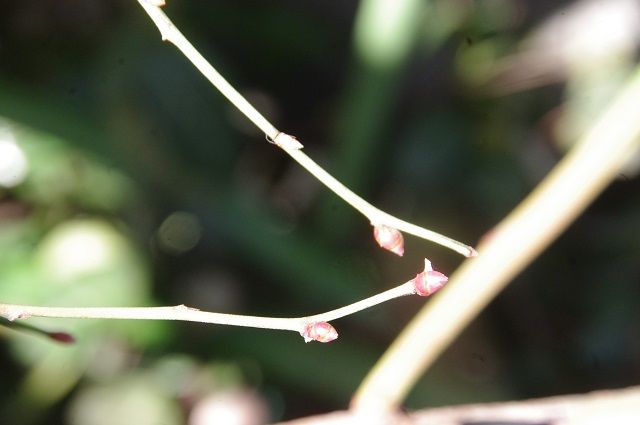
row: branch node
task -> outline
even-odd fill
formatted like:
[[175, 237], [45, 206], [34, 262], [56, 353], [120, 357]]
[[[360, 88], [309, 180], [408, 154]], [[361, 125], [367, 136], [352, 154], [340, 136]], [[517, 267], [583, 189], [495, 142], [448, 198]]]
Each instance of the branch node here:
[[175, 309], [181, 311], [200, 311], [200, 309], [192, 307], [187, 306], [183, 304], [181, 304], [176, 306], [175, 305]]
[[295, 137], [287, 134], [283, 132], [279, 132], [273, 139], [267, 135], [266, 138], [268, 142], [274, 144], [279, 147], [286, 151], [287, 150], [299, 150], [304, 147]]

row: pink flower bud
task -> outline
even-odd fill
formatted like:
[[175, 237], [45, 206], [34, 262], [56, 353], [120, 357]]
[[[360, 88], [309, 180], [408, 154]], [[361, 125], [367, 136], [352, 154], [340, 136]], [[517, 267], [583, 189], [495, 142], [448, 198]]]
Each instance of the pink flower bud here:
[[379, 246], [392, 252], [399, 256], [403, 256], [404, 250], [404, 246], [403, 237], [400, 231], [392, 227], [384, 225], [374, 225], [374, 237]]
[[303, 331], [300, 332], [301, 336], [304, 338], [305, 342], [310, 342], [311, 340], [315, 340], [320, 342], [325, 343], [335, 340], [338, 336], [337, 332], [333, 326], [326, 322], [320, 321], [322, 322], [315, 322], [307, 323], [304, 327]]
[[58, 342], [65, 344], [71, 344], [75, 343], [75, 339], [71, 334], [64, 332], [47, 332], [47, 336], [52, 339]]
[[442, 273], [432, 269], [431, 262], [425, 258], [425, 267], [424, 271], [420, 273], [412, 280], [415, 287], [415, 293], [421, 296], [429, 296], [441, 289], [448, 281], [448, 277]]

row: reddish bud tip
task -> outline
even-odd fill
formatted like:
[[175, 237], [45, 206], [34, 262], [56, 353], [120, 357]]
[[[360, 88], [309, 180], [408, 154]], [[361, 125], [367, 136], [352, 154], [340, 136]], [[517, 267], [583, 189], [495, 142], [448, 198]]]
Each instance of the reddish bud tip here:
[[47, 335], [52, 339], [58, 342], [66, 344], [71, 344], [75, 343], [75, 339], [71, 334], [64, 332], [47, 332]]
[[384, 225], [374, 225], [374, 237], [379, 246], [392, 252], [399, 256], [403, 256], [404, 250], [404, 246], [403, 237], [400, 231], [392, 227]]
[[421, 296], [429, 296], [441, 289], [448, 281], [448, 277], [442, 273], [432, 269], [430, 260], [425, 259], [425, 267], [424, 271], [418, 274], [413, 280], [415, 288], [415, 293]]
[[313, 322], [305, 325], [304, 330], [299, 334], [304, 337], [305, 342], [309, 342], [315, 340], [320, 342], [325, 343], [332, 341], [338, 338], [338, 334], [333, 326], [326, 322]]

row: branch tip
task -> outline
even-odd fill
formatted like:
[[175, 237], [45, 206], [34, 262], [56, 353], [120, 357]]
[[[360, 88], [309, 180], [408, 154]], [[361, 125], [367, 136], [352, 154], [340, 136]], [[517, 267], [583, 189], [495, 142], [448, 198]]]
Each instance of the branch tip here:
[[72, 344], [76, 342], [75, 337], [72, 335], [66, 332], [46, 332], [47, 336], [51, 339], [64, 344]]
[[468, 246], [468, 253], [464, 255], [468, 258], [471, 258], [476, 257], [479, 255], [478, 251], [472, 247]]

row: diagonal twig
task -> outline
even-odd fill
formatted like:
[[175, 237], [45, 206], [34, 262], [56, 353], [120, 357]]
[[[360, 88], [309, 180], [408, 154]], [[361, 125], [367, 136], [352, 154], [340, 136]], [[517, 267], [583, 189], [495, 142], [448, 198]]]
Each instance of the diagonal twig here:
[[372, 225], [386, 225], [451, 249], [467, 257], [472, 257], [478, 255], [474, 248], [438, 233], [397, 218], [375, 207], [348, 188], [331, 175], [302, 151], [302, 144], [294, 137], [280, 131], [272, 124], [254, 107], [200, 54], [160, 8], [157, 1], [143, 0], [137, 0], [158, 28], [164, 41], [168, 41], [175, 45], [210, 82], [242, 113], [258, 128], [265, 134], [268, 140], [282, 149], [311, 174], [346, 202], [369, 219]]

